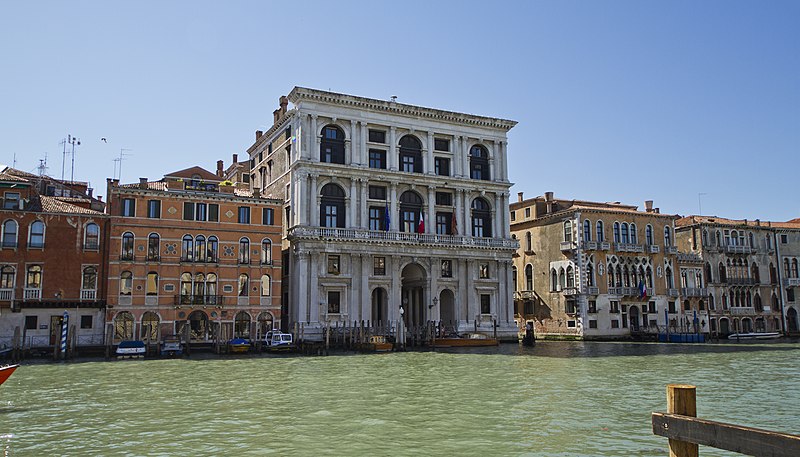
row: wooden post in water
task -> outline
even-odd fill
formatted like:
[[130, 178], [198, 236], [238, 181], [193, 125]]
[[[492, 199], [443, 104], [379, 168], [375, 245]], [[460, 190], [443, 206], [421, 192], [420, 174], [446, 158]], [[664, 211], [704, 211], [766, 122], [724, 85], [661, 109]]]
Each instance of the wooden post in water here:
[[77, 334], [76, 329], [74, 324], [73, 324], [70, 331], [69, 342], [68, 354], [69, 358], [73, 358], [76, 356], [77, 344]]
[[[667, 387], [667, 406], [669, 414], [678, 414], [686, 416], [697, 417], [696, 402], [696, 386], [680, 384], [669, 384]], [[677, 440], [673, 439], [669, 439], [669, 457], [698, 457], [699, 452], [699, 448], [697, 444]]]
[[183, 336], [185, 343], [185, 352], [187, 356], [190, 356], [190, 325], [188, 320], [184, 326], [183, 331], [184, 335]]

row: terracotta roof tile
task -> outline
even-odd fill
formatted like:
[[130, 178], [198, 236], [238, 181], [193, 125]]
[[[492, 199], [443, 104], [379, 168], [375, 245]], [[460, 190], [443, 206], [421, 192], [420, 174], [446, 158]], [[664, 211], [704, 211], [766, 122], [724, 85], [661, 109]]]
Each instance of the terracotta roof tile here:
[[42, 212], [55, 213], [80, 214], [103, 215], [104, 213], [82, 207], [63, 201], [63, 198], [59, 197], [39, 196], [38, 198], [40, 207]]
[[[168, 190], [167, 182], [162, 181], [157, 181], [153, 182], [147, 182], [147, 190], [151, 190], [164, 191]], [[138, 189], [140, 185], [137, 183], [128, 184], [120, 185], [119, 188], [132, 189]]]

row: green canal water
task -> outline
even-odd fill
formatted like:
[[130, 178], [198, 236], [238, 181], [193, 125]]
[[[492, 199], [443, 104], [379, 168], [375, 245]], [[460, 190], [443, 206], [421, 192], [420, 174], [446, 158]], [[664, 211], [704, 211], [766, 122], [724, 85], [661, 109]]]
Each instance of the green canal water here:
[[[325, 357], [196, 357], [181, 360], [89, 361], [63, 364], [33, 363], [23, 365], [0, 389], [0, 448], [9, 456], [236, 455], [397, 455], [666, 456], [666, 440], [651, 434], [650, 412], [665, 410], [665, 384], [689, 383], [698, 385], [698, 414], [704, 418], [800, 434], [800, 347], [795, 344], [727, 345], [667, 345], [616, 343], [539, 343], [532, 349], [508, 345], [477, 352], [414, 352], [371, 355], [333, 355]], [[731, 455], [714, 449], [701, 448], [702, 456]]]

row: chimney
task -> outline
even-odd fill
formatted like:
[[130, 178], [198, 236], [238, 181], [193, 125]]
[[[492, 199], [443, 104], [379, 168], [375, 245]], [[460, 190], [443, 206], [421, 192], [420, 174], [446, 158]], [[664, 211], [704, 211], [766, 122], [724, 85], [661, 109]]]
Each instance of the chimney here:
[[87, 193], [89, 198], [93, 198], [93, 191], [94, 189], [90, 187], [90, 188], [87, 189]]
[[643, 203], [645, 203], [646, 212], [651, 213], [649, 212], [653, 212], [653, 201], [651, 200], [647, 200]]
[[238, 162], [238, 154], [233, 154], [232, 157], [232, 161], [235, 166]]
[[655, 208], [654, 211], [656, 214], [660, 214], [660, 208]]
[[281, 116], [280, 109], [275, 109], [277, 110], [273, 111], [274, 120], [274, 124], [277, 124]]
[[286, 114], [288, 105], [288, 98], [285, 96], [281, 96], [279, 99], [280, 112], [281, 116]]
[[554, 193], [552, 192], [545, 192], [546, 211], [546, 215], [552, 213], [553, 207], [553, 197]]
[[260, 198], [261, 196], [260, 189], [256, 188], [252, 191], [254, 199], [255, 198]]
[[755, 218], [755, 222], [757, 226], [760, 226], [761, 225], [760, 221], [761, 220], [757, 218], [756, 220]]
[[524, 200], [523, 195], [525, 193], [521, 192], [518, 192], [518, 202], [522, 202]]
[[139, 178], [139, 188], [142, 189], [147, 189], [148, 187], [148, 178], [144, 177], [146, 178]]
[[98, 201], [102, 202], [102, 198], [104, 198], [100, 195], [99, 195], [96, 197]]
[[260, 139], [260, 138], [263, 134], [264, 133], [260, 130], [256, 130], [255, 135], [256, 133], [256, 141]]
[[217, 169], [216, 173], [218, 177], [222, 177], [223, 176], [223, 172], [224, 164], [223, 160], [218, 160], [217, 163]]

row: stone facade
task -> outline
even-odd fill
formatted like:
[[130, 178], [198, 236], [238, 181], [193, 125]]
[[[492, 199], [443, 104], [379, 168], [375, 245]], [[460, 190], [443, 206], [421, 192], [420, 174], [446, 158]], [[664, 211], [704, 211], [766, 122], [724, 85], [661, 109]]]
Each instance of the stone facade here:
[[648, 202], [645, 212], [629, 205], [557, 199], [552, 194], [525, 200], [520, 192], [518, 201], [511, 205], [511, 231], [521, 244], [514, 257], [513, 280], [517, 316], [520, 320], [533, 321], [536, 337], [555, 338], [627, 338], [638, 332], [653, 332], [668, 325], [667, 317], [676, 323], [679, 316], [677, 279], [678, 265], [674, 234], [675, 216], [662, 214]]
[[421, 324], [436, 320], [462, 331], [476, 327], [491, 333], [495, 322], [500, 338], [516, 338], [510, 288], [511, 256], [516, 246], [508, 230], [507, 132], [516, 122], [296, 87], [274, 113], [275, 124], [266, 132], [256, 132], [256, 141], [248, 150], [252, 167], [251, 183], [264, 195], [284, 201], [286, 236], [284, 243], [290, 281], [287, 297], [291, 324], [303, 325], [305, 339], [320, 338], [323, 326], [349, 322]]

